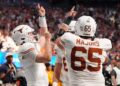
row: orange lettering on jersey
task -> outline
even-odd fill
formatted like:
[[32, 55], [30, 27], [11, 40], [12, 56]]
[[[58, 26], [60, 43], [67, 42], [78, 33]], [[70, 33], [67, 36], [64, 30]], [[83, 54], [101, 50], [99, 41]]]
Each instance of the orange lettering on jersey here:
[[82, 39], [80, 44], [83, 45], [84, 45], [84, 41]]
[[82, 41], [84, 42], [84, 45], [89, 45], [89, 42]]
[[99, 46], [99, 42], [97, 41], [86, 41], [78, 39], [76, 39], [76, 44], [81, 45], [86, 45], [95, 46]]
[[23, 52], [20, 53], [25, 54], [29, 53], [29, 52], [34, 50], [34, 48], [31, 48]]
[[76, 44], [80, 44], [80, 39], [76, 39]]
[[89, 42], [89, 43], [87, 44], [91, 46], [95, 44], [93, 42]]
[[[91, 72], [95, 72], [100, 70], [101, 68], [101, 62], [102, 64], [100, 57], [96, 57], [98, 58], [94, 57], [93, 53], [98, 53], [96, 54], [102, 55], [102, 49], [98, 48], [89, 48], [87, 51], [87, 49], [83, 47], [78, 47], [76, 46], [72, 48], [71, 55], [71, 67], [73, 70], [80, 71], [84, 71], [86, 69], [90, 71]], [[87, 54], [87, 58], [83, 56], [76, 56], [76, 52], [79, 51], [85, 54]], [[76, 65], [76, 62], [80, 62], [82, 64], [78, 66], [79, 65]], [[93, 63], [96, 63], [94, 65], [90, 65]], [[90, 62], [92, 63], [88, 63], [88, 61]]]

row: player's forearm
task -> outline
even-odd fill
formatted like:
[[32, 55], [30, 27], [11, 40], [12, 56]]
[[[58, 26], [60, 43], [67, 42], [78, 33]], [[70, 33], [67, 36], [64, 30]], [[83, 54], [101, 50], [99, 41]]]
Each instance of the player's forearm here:
[[52, 54], [52, 48], [50, 39], [48, 40], [46, 40], [44, 48], [45, 49], [44, 56], [48, 61], [50, 61]]
[[62, 65], [61, 63], [56, 63], [54, 70], [54, 77], [58, 82], [60, 80], [60, 76]]
[[117, 82], [116, 81], [115, 76], [110, 77], [112, 78], [112, 80], [113, 86], [117, 86]]
[[55, 42], [60, 49], [64, 51], [65, 51], [63, 44], [60, 37], [58, 38], [57, 38]]
[[38, 55], [36, 57], [36, 62], [40, 63], [38, 62], [42, 63], [45, 63], [50, 61], [52, 53], [51, 45], [51, 41], [49, 40], [47, 41], [45, 41], [45, 43], [43, 47], [41, 49], [39, 54], [38, 52]]
[[45, 16], [46, 12], [44, 8], [44, 7], [39, 4], [38, 3], [37, 8], [39, 16], [39, 20], [38, 18], [39, 22], [39, 26], [42, 27], [46, 28], [47, 26], [46, 17]]

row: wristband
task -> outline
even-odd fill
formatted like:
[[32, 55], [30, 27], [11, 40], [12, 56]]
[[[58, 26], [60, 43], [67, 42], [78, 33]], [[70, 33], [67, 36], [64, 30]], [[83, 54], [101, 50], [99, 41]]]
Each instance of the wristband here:
[[39, 16], [39, 26], [42, 27], [47, 27], [46, 17], [44, 16]]

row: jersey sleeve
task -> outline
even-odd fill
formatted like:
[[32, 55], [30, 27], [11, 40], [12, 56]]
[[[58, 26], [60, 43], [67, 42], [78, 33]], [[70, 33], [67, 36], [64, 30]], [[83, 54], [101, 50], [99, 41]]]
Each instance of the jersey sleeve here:
[[36, 60], [36, 56], [37, 56], [39, 52], [40, 54], [40, 46], [39, 48], [37, 43], [26, 43], [20, 47], [20, 49], [19, 53], [21, 57], [20, 58], [21, 63], [24, 68], [30, 67], [30, 66], [34, 64]]
[[70, 42], [71, 38], [71, 33], [67, 32], [65, 33], [61, 36], [61, 41], [64, 43], [70, 43], [71, 41]]
[[61, 49], [56, 46], [55, 45], [55, 49], [57, 58], [57, 63], [62, 63], [62, 59], [64, 55]]
[[113, 47], [112, 46], [111, 40], [104, 38], [105, 39], [101, 40], [101, 45], [104, 50], [109, 50]]
[[23, 59], [30, 58], [35, 59], [38, 53], [39, 53], [40, 47], [38, 49], [38, 45], [33, 43], [29, 43], [27, 44], [26, 44], [22, 46], [20, 51], [22, 51], [20, 53]]

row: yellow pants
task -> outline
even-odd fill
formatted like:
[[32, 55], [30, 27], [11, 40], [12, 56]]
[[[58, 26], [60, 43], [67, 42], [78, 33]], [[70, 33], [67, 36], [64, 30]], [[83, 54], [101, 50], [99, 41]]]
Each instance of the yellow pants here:
[[58, 83], [58, 86], [62, 86], [62, 82], [60, 80]]

